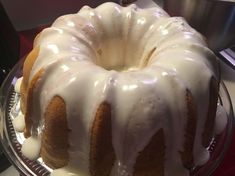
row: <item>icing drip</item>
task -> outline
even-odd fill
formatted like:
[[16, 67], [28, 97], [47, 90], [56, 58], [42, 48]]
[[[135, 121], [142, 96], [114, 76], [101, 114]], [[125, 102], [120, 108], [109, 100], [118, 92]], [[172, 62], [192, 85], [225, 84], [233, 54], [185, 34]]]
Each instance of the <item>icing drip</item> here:
[[20, 87], [23, 77], [21, 77], [18, 79], [17, 80], [14, 87], [15, 91], [15, 92], [20, 93]]
[[[195, 165], [201, 165], [209, 159], [209, 153], [202, 145], [202, 136], [208, 107], [209, 83], [212, 76], [217, 76], [216, 70], [212, 68], [211, 61], [206, 58], [214, 59], [214, 55], [207, 49], [203, 38], [181, 18], [170, 18], [161, 8], [140, 9], [133, 5], [123, 8], [113, 3], [106, 3], [94, 9], [86, 6], [80, 10], [77, 14], [64, 16], [57, 19], [50, 28], [43, 30], [33, 47], [40, 47], [40, 51], [30, 75], [30, 81], [38, 71], [43, 68], [44, 72], [34, 93], [33, 108], [34, 125], [32, 131], [35, 136], [26, 139], [21, 150], [28, 158], [35, 159], [40, 152], [40, 135], [44, 121], [43, 116], [50, 101], [56, 95], [62, 97], [66, 104], [68, 127], [71, 131], [69, 138], [69, 163], [66, 167], [53, 171], [52, 175], [79, 175], [84, 176], [89, 175], [89, 165], [90, 133], [96, 111], [101, 102], [107, 101], [112, 107], [112, 141], [117, 161], [112, 169], [111, 175], [127, 176], [132, 175], [136, 159], [140, 153], [149, 142], [151, 138], [158, 130], [163, 129], [165, 142], [165, 153], [164, 170], [165, 176], [179, 175], [184, 176], [189, 175], [187, 169], [183, 166], [180, 155], [183, 150], [184, 136], [187, 118], [185, 91], [189, 89], [197, 105], [197, 124], [193, 155]], [[32, 142], [35, 151], [30, 150], [34, 153], [27, 153], [28, 147]]]
[[25, 127], [24, 116], [24, 115], [20, 113], [17, 117], [13, 119], [13, 123], [12, 121], [15, 130], [19, 132], [23, 132]]
[[215, 134], [217, 135], [221, 133], [222, 133], [225, 128], [227, 124], [227, 116], [226, 111], [223, 106], [219, 105], [217, 107], [216, 117], [215, 130]]
[[23, 155], [29, 159], [32, 160], [34, 160], [38, 158], [40, 154], [41, 145], [41, 141], [39, 136], [35, 137], [30, 137], [28, 138], [23, 142], [21, 150]]

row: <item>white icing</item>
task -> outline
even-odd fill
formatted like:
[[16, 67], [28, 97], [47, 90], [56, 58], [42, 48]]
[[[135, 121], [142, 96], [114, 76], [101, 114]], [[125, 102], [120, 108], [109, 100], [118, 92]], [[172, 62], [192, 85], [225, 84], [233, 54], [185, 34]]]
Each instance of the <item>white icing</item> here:
[[24, 115], [20, 113], [16, 118], [14, 118], [12, 122], [15, 130], [19, 132], [23, 132], [25, 127], [24, 116]]
[[21, 77], [18, 79], [17, 80], [14, 87], [16, 93], [20, 93], [20, 87], [23, 77]]
[[222, 133], [225, 128], [227, 124], [227, 115], [226, 111], [224, 107], [220, 105], [218, 105], [217, 108], [215, 123], [215, 134], [217, 134], [217, 135], [221, 133]]
[[[163, 129], [166, 144], [164, 171], [166, 176], [188, 176], [188, 172], [184, 167], [180, 158], [180, 153], [183, 149], [184, 135], [187, 117], [185, 97], [186, 88], [190, 90], [197, 105], [197, 127], [193, 153], [195, 164], [200, 165], [206, 162], [209, 157], [209, 153], [202, 145], [202, 137], [207, 111], [209, 95], [209, 83], [213, 74], [217, 78], [217, 73], [210, 64], [215, 57], [207, 47], [202, 37], [181, 18], [171, 18], [160, 8], [140, 9], [133, 5], [123, 8], [113, 3], [106, 3], [94, 9], [86, 6], [76, 14], [68, 15], [58, 18], [51, 27], [43, 31], [34, 45], [40, 47], [39, 55], [30, 74], [30, 81], [41, 68], [45, 69], [43, 75], [40, 79], [34, 92], [33, 113], [33, 126], [32, 131], [34, 135], [40, 135], [43, 124], [43, 115], [51, 99], [56, 95], [61, 96], [66, 103], [68, 126], [71, 131], [69, 137], [69, 166], [53, 171], [52, 175], [89, 175], [90, 128], [93, 123], [95, 113], [100, 103], [106, 101], [112, 106], [112, 141], [117, 159], [111, 175], [119, 175], [126, 176], [132, 175], [134, 165], [139, 152], [143, 150], [151, 138], [159, 129]], [[28, 138], [23, 145], [22, 151], [26, 156], [34, 159], [39, 152], [40, 148], [36, 148], [36, 155], [27, 153], [27, 147], [31, 142], [40, 143], [38, 139]], [[152, 50], [153, 52], [146, 67], [145, 59]]]
[[39, 136], [34, 137], [32, 136], [28, 138], [23, 142], [21, 150], [23, 155], [29, 159], [32, 160], [34, 160], [38, 158], [40, 154], [41, 144], [41, 140]]

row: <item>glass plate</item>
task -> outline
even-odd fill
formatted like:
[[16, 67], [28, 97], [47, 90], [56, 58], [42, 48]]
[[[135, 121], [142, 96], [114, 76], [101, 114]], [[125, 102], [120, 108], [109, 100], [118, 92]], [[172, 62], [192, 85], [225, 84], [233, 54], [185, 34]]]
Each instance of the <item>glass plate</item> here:
[[[19, 99], [19, 95], [14, 92], [14, 86], [17, 80], [22, 74], [22, 67], [24, 59], [22, 59], [13, 69], [5, 80], [0, 90], [0, 102], [1, 100], [0, 109], [0, 134], [3, 150], [6, 155], [11, 162], [18, 170], [22, 175], [44, 176], [49, 175], [52, 170], [44, 164], [41, 158], [35, 161], [32, 161], [24, 157], [21, 152], [21, 144], [24, 137], [14, 130], [12, 123], [12, 119], [14, 118], [14, 113], [17, 113], [17, 103]], [[210, 147], [208, 149], [210, 152], [210, 159], [205, 165], [198, 167], [193, 168], [190, 172], [190, 176], [206, 176], [211, 175], [221, 162], [224, 157], [227, 150], [230, 144], [232, 136], [234, 119], [233, 116], [233, 111], [229, 94], [223, 82], [222, 81], [220, 85], [219, 98], [219, 103], [225, 108], [227, 115], [227, 123], [226, 127], [221, 134], [216, 136], [212, 139]], [[11, 111], [13, 106], [14, 111]]]

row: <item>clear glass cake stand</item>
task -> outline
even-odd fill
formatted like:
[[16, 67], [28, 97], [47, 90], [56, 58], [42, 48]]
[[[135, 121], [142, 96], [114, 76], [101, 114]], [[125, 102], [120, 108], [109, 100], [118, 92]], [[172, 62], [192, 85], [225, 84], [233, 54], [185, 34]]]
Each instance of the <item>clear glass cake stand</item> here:
[[[50, 175], [51, 169], [45, 165], [41, 159], [34, 161], [29, 160], [23, 156], [20, 150], [22, 141], [17, 133], [14, 129], [12, 124], [12, 120], [11, 109], [15, 104], [17, 100], [18, 95], [14, 91], [14, 86], [16, 82], [17, 78], [21, 77], [22, 73], [22, 68], [24, 59], [22, 59], [12, 70], [8, 76], [5, 80], [0, 90], [0, 133], [1, 145], [2, 149], [9, 160], [18, 170], [21, 175], [25, 175], [30, 176], [30, 175], [37, 176], [43, 176]], [[233, 131], [234, 122], [233, 111], [229, 94], [223, 82], [221, 82], [220, 86], [219, 99], [219, 103], [225, 108], [227, 115], [227, 123], [226, 127], [221, 134], [214, 137], [208, 150], [210, 151], [210, 159], [205, 165], [192, 169], [189, 176], [207, 176], [212, 174], [222, 161], [229, 146], [230, 145]]]

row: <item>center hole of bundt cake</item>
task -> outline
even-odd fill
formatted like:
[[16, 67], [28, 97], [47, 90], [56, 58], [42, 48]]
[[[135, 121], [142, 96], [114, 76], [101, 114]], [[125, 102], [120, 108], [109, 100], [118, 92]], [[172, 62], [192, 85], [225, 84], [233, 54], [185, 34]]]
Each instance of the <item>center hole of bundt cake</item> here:
[[156, 48], [149, 49], [149, 50], [144, 52], [144, 47], [138, 46], [138, 44], [126, 45], [125, 45], [121, 43], [123, 41], [114, 42], [117, 43], [112, 45], [110, 44], [112, 43], [107, 44], [108, 42], [102, 46], [98, 51], [97, 49], [97, 57], [96, 64], [102, 67], [107, 70], [114, 70], [120, 72], [133, 71], [142, 69], [147, 66], [151, 57], [156, 49]]

